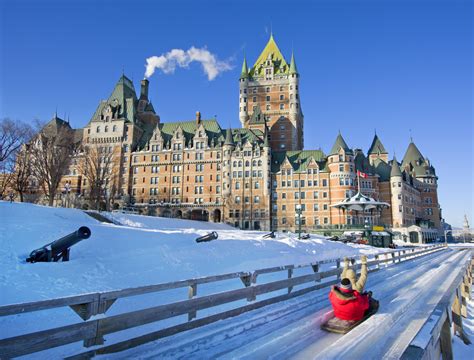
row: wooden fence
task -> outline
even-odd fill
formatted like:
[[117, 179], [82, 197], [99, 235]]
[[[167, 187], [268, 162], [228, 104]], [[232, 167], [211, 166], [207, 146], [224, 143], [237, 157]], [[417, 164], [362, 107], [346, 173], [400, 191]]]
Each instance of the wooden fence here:
[[[76, 342], [83, 341], [83, 347], [103, 345], [105, 335], [147, 324], [187, 314], [188, 321], [124, 341], [90, 350], [72, 358], [88, 358], [98, 354], [106, 354], [125, 350], [151, 341], [232, 317], [258, 308], [302, 295], [338, 283], [341, 272], [342, 259], [333, 259], [302, 265], [291, 265], [261, 269], [250, 272], [238, 272], [113, 291], [100, 292], [18, 304], [0, 306], [0, 316], [7, 316], [70, 306], [85, 322], [53, 328], [8, 338], [0, 339], [0, 358], [7, 358], [24, 355]], [[160, 292], [179, 288], [188, 288], [188, 298], [181, 301], [123, 313], [98, 319], [89, 320], [93, 315], [104, 314], [119, 299], [128, 297]], [[382, 264], [393, 264], [445, 249], [444, 245], [395, 250], [376, 255], [368, 261], [369, 271], [377, 271]], [[230, 279], [239, 279], [245, 287], [198, 297], [197, 293], [198, 285], [221, 282]], [[248, 300], [245, 305], [197, 319], [198, 311], [230, 303], [239, 300]], [[286, 279], [257, 284], [257, 280], [260, 275], [287, 271]], [[257, 296], [287, 289], [285, 292], [257, 301]], [[304, 275], [294, 276], [294, 270], [308, 268], [313, 272]], [[361, 264], [352, 259], [354, 269], [360, 269]], [[293, 290], [297, 285], [309, 285], [301, 289]], [[320, 271], [323, 264], [330, 270]]]
[[463, 267], [459, 274], [454, 280], [431, 314], [405, 351], [400, 359], [404, 360], [441, 359], [449, 360], [453, 359], [452, 342], [452, 333], [456, 334], [463, 340], [466, 345], [472, 343], [463, 330], [462, 318], [467, 316], [467, 301], [471, 296], [471, 287], [473, 279], [474, 259], [471, 258]]

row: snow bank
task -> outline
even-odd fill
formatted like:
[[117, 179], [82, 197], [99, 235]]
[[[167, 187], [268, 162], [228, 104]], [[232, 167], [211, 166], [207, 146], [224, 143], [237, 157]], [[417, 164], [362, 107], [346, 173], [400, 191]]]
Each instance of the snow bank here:
[[[46, 299], [88, 292], [100, 291], [152, 284], [237, 271], [246, 271], [273, 266], [308, 263], [318, 260], [361, 254], [367, 254], [382, 251], [368, 246], [337, 243], [313, 235], [310, 240], [298, 240], [294, 235], [280, 234], [274, 239], [262, 239], [264, 232], [238, 230], [227, 225], [195, 221], [122, 214], [113, 214], [114, 218], [126, 226], [118, 226], [99, 222], [79, 210], [47, 207], [29, 204], [0, 202], [0, 304], [6, 304]], [[74, 246], [71, 251], [71, 262], [26, 264], [25, 259], [31, 251], [75, 230], [81, 226], [88, 226], [92, 232], [91, 237]], [[217, 231], [220, 239], [207, 243], [196, 243], [195, 238], [210, 231]]]

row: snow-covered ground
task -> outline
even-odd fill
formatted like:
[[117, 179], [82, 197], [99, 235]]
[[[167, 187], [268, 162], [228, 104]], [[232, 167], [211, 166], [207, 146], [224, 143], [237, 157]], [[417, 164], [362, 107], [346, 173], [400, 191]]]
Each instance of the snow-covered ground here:
[[[314, 235], [309, 240], [299, 240], [293, 234], [277, 234], [276, 239], [262, 239], [265, 232], [240, 230], [221, 224], [123, 214], [107, 214], [123, 226], [100, 223], [79, 210], [47, 207], [27, 204], [0, 202], [0, 305], [48, 299], [91, 292], [113, 290], [219, 274], [292, 264], [305, 264], [321, 260], [375, 253], [388, 250], [368, 246], [333, 242]], [[224, 358], [238, 358], [244, 355], [237, 346], [242, 340], [246, 346], [250, 337], [256, 352], [249, 351], [248, 359], [275, 353], [275, 342], [279, 335], [288, 345], [288, 350], [279, 351], [282, 359], [288, 355], [304, 358], [317, 342], [330, 344], [338, 338], [326, 334], [320, 341], [317, 320], [327, 312], [327, 288], [269, 308], [246, 314], [241, 317], [182, 334], [141, 349], [133, 349], [121, 357], [156, 358], [174, 358], [185, 357], [193, 351], [197, 358], [208, 358], [213, 349]], [[78, 322], [80, 318], [68, 308], [4, 317], [0, 317], [1, 338]], [[28, 264], [24, 261], [31, 251], [75, 230], [82, 226], [89, 226], [92, 236], [72, 247], [70, 262]], [[401, 266], [405, 269], [398, 272], [396, 266], [387, 269], [393, 278], [386, 282], [382, 270], [369, 278], [369, 283], [381, 292], [388, 288], [390, 301], [411, 301], [403, 294], [392, 299], [401, 283], [438, 266], [427, 260]], [[115, 314], [128, 310], [184, 299], [187, 295], [181, 290], [164, 294], [123, 299], [112, 306], [107, 315]], [[64, 357], [85, 350], [80, 342], [27, 357], [32, 358]], [[194, 239], [210, 231], [219, 232], [218, 240], [197, 244]], [[207, 330], [229, 323], [230, 333], [217, 332], [215, 337], [206, 338]], [[271, 338], [269, 329], [259, 327], [267, 322], [276, 330], [277, 338]], [[111, 342], [124, 339], [119, 333], [105, 338]], [[242, 331], [250, 332], [242, 337], [232, 337]], [[207, 289], [210, 292], [223, 291], [223, 287]], [[221, 346], [223, 336], [231, 340]], [[132, 335], [140, 335], [139, 331], [132, 330]], [[194, 336], [198, 338], [197, 344], [193, 342]], [[286, 330], [294, 336], [287, 337]], [[156, 352], [156, 345], [162, 350]], [[309, 348], [300, 345], [308, 344]]]
[[[463, 328], [470, 341], [474, 343], [474, 286], [471, 292], [471, 300], [467, 300], [467, 310], [468, 316], [466, 319], [462, 319], [463, 324]], [[453, 354], [455, 359], [472, 359], [474, 351], [474, 344], [467, 345], [457, 336], [453, 338]]]
[[[48, 207], [29, 204], [0, 202], [0, 305], [50, 299], [59, 297], [99, 291], [106, 291], [240, 271], [249, 271], [268, 267], [292, 264], [306, 264], [320, 260], [377, 253], [385, 250], [362, 245], [348, 245], [314, 236], [307, 240], [299, 240], [293, 234], [277, 234], [276, 239], [263, 239], [264, 231], [242, 231], [223, 224], [123, 214], [107, 214], [124, 225], [119, 226], [97, 221], [80, 210]], [[5, 338], [29, 332], [77, 322], [78, 316], [66, 308], [45, 312], [38, 312], [0, 318], [1, 337]], [[81, 226], [89, 226], [92, 236], [72, 247], [70, 262], [26, 264], [26, 259], [31, 251], [78, 229]], [[143, 299], [134, 299], [114, 305], [108, 314], [133, 307], [137, 308], [144, 307], [157, 300]], [[220, 238], [211, 242], [196, 243], [194, 239], [210, 231], [217, 231]], [[159, 302], [183, 300], [183, 293], [160, 295]]]

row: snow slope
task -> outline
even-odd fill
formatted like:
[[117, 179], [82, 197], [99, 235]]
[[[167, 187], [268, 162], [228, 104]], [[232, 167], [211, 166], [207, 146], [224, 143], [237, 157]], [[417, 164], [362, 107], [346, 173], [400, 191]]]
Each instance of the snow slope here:
[[[293, 235], [280, 234], [274, 239], [261, 239], [265, 232], [253, 231], [241, 231], [223, 224], [121, 214], [108, 214], [125, 226], [101, 223], [79, 210], [47, 207], [29, 204], [0, 202], [0, 305], [42, 300], [78, 294], [127, 288], [239, 271], [249, 271], [267, 267], [291, 264], [304, 264], [325, 259], [376, 253], [384, 250], [361, 245], [346, 245], [315, 236], [308, 240], [299, 240]], [[0, 339], [78, 322], [79, 318], [69, 308], [53, 310], [0, 318]], [[92, 233], [91, 237], [80, 242], [71, 249], [71, 260], [67, 262], [30, 264], [25, 262], [30, 252], [81, 227], [88, 226]], [[163, 294], [125, 299], [115, 304], [106, 314], [114, 314], [124, 311], [183, 299], [188, 295], [181, 290]], [[197, 244], [194, 239], [210, 231], [218, 231], [218, 240]], [[71, 349], [60, 349], [50, 352], [55, 356], [65, 356], [75, 349], [83, 350], [82, 344], [75, 344]], [[224, 286], [207, 289], [208, 293], [226, 290]]]

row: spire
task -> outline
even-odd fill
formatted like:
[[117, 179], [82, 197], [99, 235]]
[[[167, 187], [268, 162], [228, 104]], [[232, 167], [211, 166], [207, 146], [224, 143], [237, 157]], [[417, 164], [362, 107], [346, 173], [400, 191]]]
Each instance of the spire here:
[[226, 130], [226, 138], [224, 144], [225, 145], [230, 145], [234, 146], [235, 145], [233, 139], [232, 133], [232, 129], [230, 128]]
[[343, 149], [345, 153], [350, 153], [351, 151], [342, 136], [340, 132], [339, 133], [333, 146], [329, 155], [334, 155], [339, 153], [339, 149], [341, 148]]
[[402, 171], [401, 173], [400, 167], [397, 160], [395, 154], [392, 161], [391, 173], [390, 171], [390, 177], [395, 177], [399, 176], [400, 178], [402, 175]]
[[298, 74], [298, 73], [294, 57], [294, 53], [292, 52], [290, 64], [289, 74], [291, 75], [294, 74]]
[[371, 145], [368, 152], [369, 156], [371, 154], [388, 154], [382, 143], [377, 135], [378, 134], [375, 134]]
[[242, 65], [242, 69], [240, 77], [240, 79], [248, 78], [248, 69], [245, 55], [244, 57], [243, 63]]

